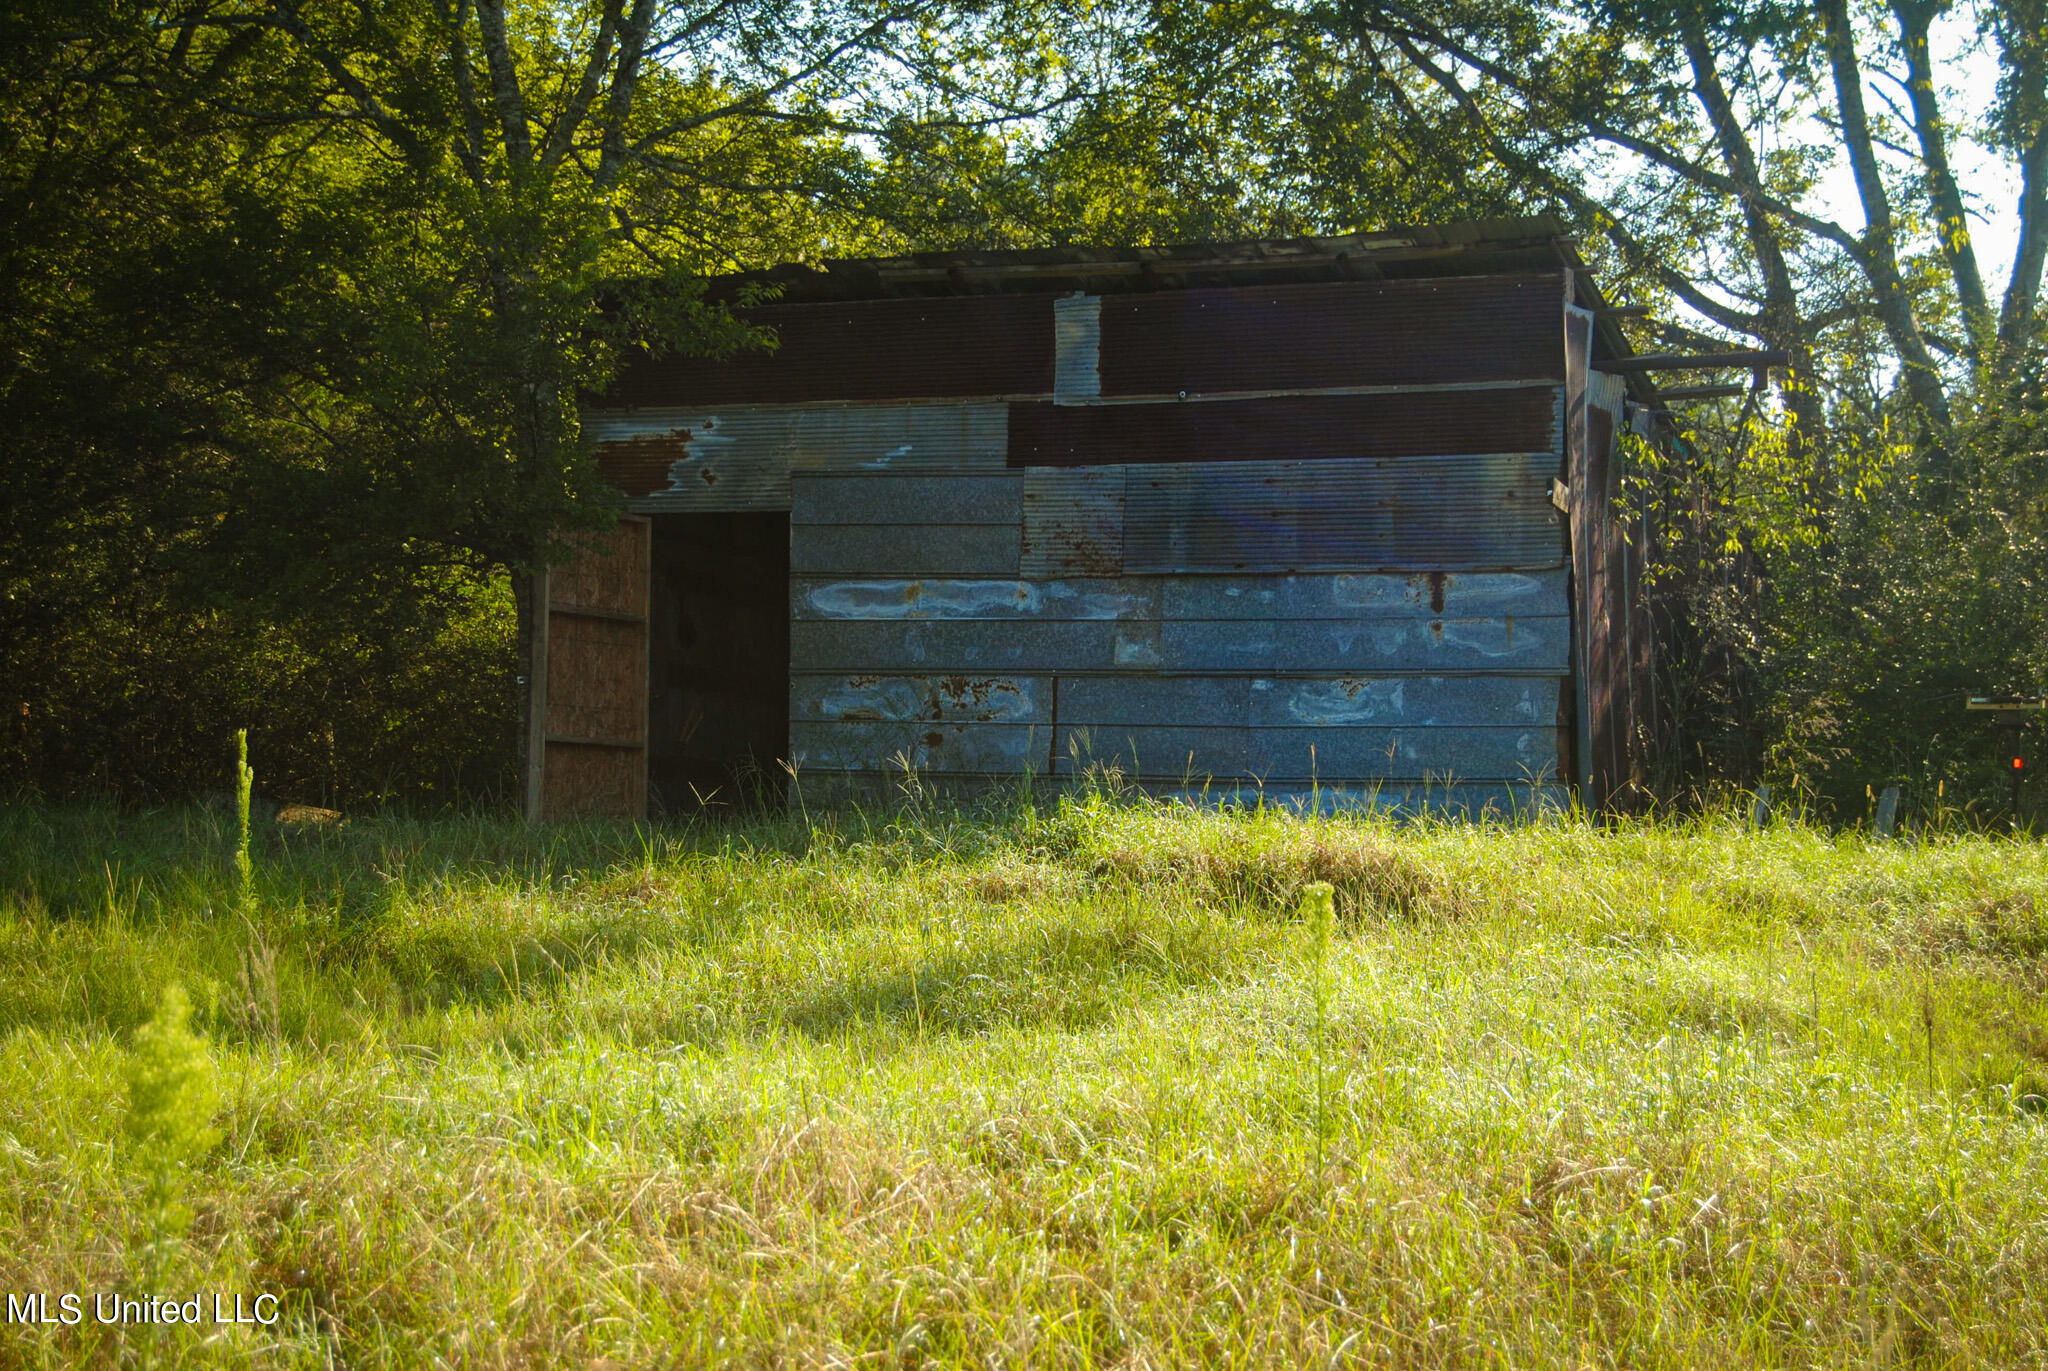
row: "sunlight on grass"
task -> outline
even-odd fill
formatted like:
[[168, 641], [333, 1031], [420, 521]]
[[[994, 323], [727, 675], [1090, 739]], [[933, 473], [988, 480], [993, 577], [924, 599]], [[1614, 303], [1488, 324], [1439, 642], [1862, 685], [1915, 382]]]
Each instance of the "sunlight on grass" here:
[[[1092, 797], [964, 812], [820, 815], [668, 829], [365, 817], [330, 832], [257, 834], [250, 927], [239, 918], [234, 823], [202, 811], [0, 810], [0, 1277], [10, 1291], [282, 1295], [275, 1327], [0, 1326], [0, 1363], [455, 1364], [1394, 1365], [2013, 1364], [2048, 1353], [2048, 852], [2037, 842], [1953, 836], [1911, 847], [1794, 826], [1749, 834], [1731, 819], [1594, 828], [1560, 817], [1511, 826], [1200, 811]], [[219, 1140], [179, 1178], [189, 1223], [146, 1253], [135, 1244], [163, 1190], [124, 1133], [130, 1046], [173, 982], [185, 988], [217, 1073]], [[1320, 880], [1335, 899], [1326, 953], [1301, 915]], [[250, 994], [252, 937], [269, 957], [269, 988]]]

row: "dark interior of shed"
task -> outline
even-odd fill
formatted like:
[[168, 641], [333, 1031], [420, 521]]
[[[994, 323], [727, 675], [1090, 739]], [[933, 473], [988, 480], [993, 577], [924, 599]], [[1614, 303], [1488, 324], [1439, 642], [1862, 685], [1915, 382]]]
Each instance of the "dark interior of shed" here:
[[683, 813], [710, 806], [779, 803], [788, 779], [779, 762], [788, 753], [789, 671], [789, 519], [786, 513], [658, 514], [652, 528], [648, 785], [656, 812]]

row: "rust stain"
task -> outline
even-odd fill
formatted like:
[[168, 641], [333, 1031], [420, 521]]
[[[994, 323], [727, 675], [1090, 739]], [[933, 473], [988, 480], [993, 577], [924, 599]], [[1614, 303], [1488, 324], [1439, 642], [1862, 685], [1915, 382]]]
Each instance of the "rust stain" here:
[[708, 487], [715, 485], [718, 479], [716, 474], [710, 467], [705, 467], [699, 473], [701, 481]]
[[943, 733], [935, 730], [928, 732], [925, 736], [925, 743], [932, 747], [941, 747], [945, 741]]
[[1444, 625], [1441, 619], [1432, 621], [1430, 628], [1433, 638], [1436, 642], [1441, 643], [1444, 637]]
[[1366, 687], [1367, 682], [1359, 678], [1345, 677], [1339, 679], [1338, 686], [1344, 693], [1347, 699], [1355, 699], [1359, 692]]
[[677, 430], [670, 433], [646, 435], [600, 444], [597, 449], [597, 460], [600, 470], [609, 481], [628, 496], [641, 496], [665, 489], [669, 484], [669, 470], [675, 462], [688, 458], [689, 430]]
[[1430, 589], [1430, 606], [1432, 613], [1441, 614], [1444, 609], [1445, 599], [1446, 573], [1440, 570], [1428, 572], [1428, 582]]
[[847, 683], [850, 688], [863, 688], [880, 684], [885, 678], [878, 675], [861, 675], [847, 677]]

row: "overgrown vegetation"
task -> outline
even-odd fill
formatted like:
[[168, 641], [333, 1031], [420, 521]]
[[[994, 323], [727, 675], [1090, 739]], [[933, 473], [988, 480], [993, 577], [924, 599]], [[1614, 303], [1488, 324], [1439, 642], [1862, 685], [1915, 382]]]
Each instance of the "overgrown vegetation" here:
[[[271, 1329], [0, 1325], [7, 1364], [332, 1365], [1044, 1365], [2019, 1365], [2048, 1352], [2048, 847], [1933, 828], [1894, 843], [1790, 824], [1750, 833], [1728, 815], [1599, 829], [1556, 815], [1521, 827], [1194, 811], [1081, 796], [970, 813], [836, 814], [654, 829], [362, 815], [339, 827], [257, 824], [249, 925], [240, 920], [232, 810], [0, 809], [0, 1286], [12, 1291], [280, 1293], [285, 1316]], [[193, 1037], [179, 1035], [173, 983], [190, 992]], [[250, 994], [252, 939], [269, 954]]]
[[498, 794], [518, 769], [520, 592], [552, 533], [606, 524], [616, 504], [592, 462], [579, 407], [639, 347], [715, 354], [766, 343], [697, 292], [700, 275], [838, 255], [1292, 236], [1545, 211], [1576, 233], [1611, 299], [1652, 311], [1616, 321], [1639, 352], [1771, 347], [1791, 358], [1754, 396], [1677, 403], [1681, 446], [1657, 483], [1667, 625], [1667, 794], [1691, 784], [1781, 785], [1852, 817], [1873, 785], [1967, 792], [1998, 816], [1964, 694], [2044, 686], [2043, 276], [2048, 253], [2048, 24], [2042, 0], [1638, 4], [1631, 0], [1507, 0], [1186, 6], [1143, 0], [835, 0], [829, 5], [387, 0], [19, 0], [0, 13], [0, 425], [9, 481], [0, 510], [0, 784], [152, 804], [219, 785], [190, 742], [248, 722], [282, 798], [454, 806]]

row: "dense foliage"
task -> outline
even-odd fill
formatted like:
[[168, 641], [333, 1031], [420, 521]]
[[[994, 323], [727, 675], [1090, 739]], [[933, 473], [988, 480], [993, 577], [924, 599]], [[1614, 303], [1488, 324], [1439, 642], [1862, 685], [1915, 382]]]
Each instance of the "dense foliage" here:
[[[716, 352], [761, 344], [690, 288], [704, 271], [897, 249], [1295, 234], [1546, 210], [1573, 224], [1612, 294], [1654, 309], [1628, 326], [1643, 349], [1768, 345], [1793, 356], [1767, 393], [1685, 407], [1677, 459], [1647, 471], [1663, 510], [1662, 591], [1685, 648], [1670, 659], [1674, 764], [1664, 784], [1788, 782], [1852, 811], [1871, 785], [1981, 786], [1984, 727], [1959, 709], [1961, 695], [2045, 684], [2042, 280], [2048, 240], [2048, 19], [2039, 0], [1634, 4], [1621, 0], [1185, 4], [1175, 0], [717, 0], [377, 0], [26, 0], [0, 16], [0, 416], [8, 489], [0, 519], [0, 776], [52, 793], [178, 794], [220, 783], [219, 739], [249, 723], [274, 793], [334, 801], [488, 793], [516, 762], [518, 594], [550, 531], [601, 524], [614, 506], [590, 464], [577, 405], [638, 344]], [[2018, 196], [2010, 259], [1988, 261], [1971, 226]]]

